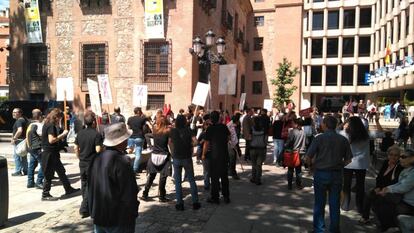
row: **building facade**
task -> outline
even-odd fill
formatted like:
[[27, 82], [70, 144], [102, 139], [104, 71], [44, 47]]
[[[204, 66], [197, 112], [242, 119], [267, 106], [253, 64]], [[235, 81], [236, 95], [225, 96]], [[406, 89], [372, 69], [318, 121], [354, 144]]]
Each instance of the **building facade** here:
[[245, 67], [248, 53], [243, 49], [246, 41], [246, 25], [252, 11], [252, 7], [249, 1], [226, 0], [222, 1], [199, 0], [162, 1], [163, 10], [164, 36], [157, 39], [149, 38], [145, 26], [145, 1], [119, 0], [106, 1], [102, 0], [56, 0], [39, 2], [43, 43], [29, 44], [25, 30], [24, 5], [21, 1], [10, 1], [11, 19], [11, 35], [10, 98], [15, 99], [29, 99], [52, 100], [56, 99], [56, 78], [73, 77], [75, 97], [73, 104], [75, 111], [85, 109], [89, 104], [89, 96], [86, 82], [88, 78], [96, 80], [97, 74], [108, 74], [112, 92], [113, 104], [102, 107], [112, 111], [113, 106], [119, 106], [124, 113], [130, 115], [134, 107], [132, 103], [133, 85], [148, 85], [148, 110], [160, 109], [165, 104], [170, 104], [175, 113], [181, 108], [186, 109], [190, 104], [198, 81], [205, 81], [206, 72], [200, 66], [197, 58], [189, 53], [193, 39], [197, 35], [203, 36], [211, 28], [216, 35], [225, 37], [226, 45], [225, 59], [228, 64], [237, 64], [237, 94], [225, 97], [217, 94], [219, 69], [217, 64], [211, 65], [211, 82], [212, 108], [235, 109], [239, 101], [242, 75], [246, 73]]
[[[304, 4], [302, 55], [302, 108], [316, 106], [331, 107], [326, 105], [328, 99], [330, 104], [339, 105], [348, 100], [389, 98], [389, 101], [403, 98], [403, 93], [413, 87], [412, 74], [409, 68], [402, 65], [406, 59], [413, 56], [413, 39], [414, 1], [404, 0], [367, 0], [363, 1], [353, 0], [306, 0]], [[387, 68], [383, 78], [369, 79], [382, 67]], [[391, 76], [392, 71], [398, 67], [406, 70], [398, 75]], [[385, 60], [389, 55], [389, 62]]]
[[8, 48], [9, 44], [9, 13], [8, 9], [5, 9], [0, 11], [0, 96], [4, 97], [9, 95], [8, 76], [8, 62], [9, 52]]

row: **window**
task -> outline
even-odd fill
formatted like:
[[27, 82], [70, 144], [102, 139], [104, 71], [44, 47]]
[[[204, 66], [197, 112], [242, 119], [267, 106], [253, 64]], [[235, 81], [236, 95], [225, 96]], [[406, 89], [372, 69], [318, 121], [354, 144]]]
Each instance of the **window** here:
[[222, 4], [221, 17], [221, 23], [223, 27], [227, 27], [227, 0], [222, 0]]
[[348, 38], [343, 38], [343, 47], [342, 56], [345, 57], [354, 57], [354, 38], [352, 37]]
[[254, 40], [254, 50], [262, 50], [263, 46], [263, 37], [255, 37]]
[[[172, 87], [172, 73], [171, 69], [172, 65], [171, 41], [147, 41], [143, 43], [143, 57], [142, 62], [143, 68], [142, 72], [143, 82], [147, 84], [149, 91], [171, 91]], [[200, 65], [200, 72], [203, 70]]]
[[264, 16], [257, 16], [255, 17], [254, 18], [254, 24], [256, 27], [259, 26], [264, 26]]
[[252, 94], [257, 95], [263, 94], [262, 93], [262, 81], [253, 81], [252, 84]]
[[163, 95], [148, 95], [148, 97], [147, 110], [151, 110], [162, 109], [164, 105], [165, 101], [165, 96]]
[[364, 8], [360, 9], [360, 27], [362, 28], [371, 27], [371, 8]]
[[343, 28], [354, 28], [355, 26], [355, 10], [344, 10], [344, 20], [343, 24], [344, 22]]
[[253, 71], [262, 71], [263, 69], [263, 61], [253, 61]]
[[326, 86], [336, 86], [337, 84], [337, 67], [336, 65], [334, 66], [326, 66]]
[[345, 86], [352, 86], [353, 84], [353, 65], [343, 65], [342, 68], [342, 80], [341, 84]]
[[369, 65], [367, 64], [365, 65], [358, 65], [358, 76], [357, 85], [368, 85], [365, 80], [365, 75], [367, 72], [368, 74], [370, 70], [369, 69]]
[[409, 31], [409, 23], [410, 19], [409, 14], [409, 10], [406, 10], [406, 32], [405, 30], [406, 34], [407, 37], [410, 32]]
[[241, 93], [245, 93], [245, 75], [241, 75], [241, 79], [240, 90]]
[[238, 20], [239, 18], [237, 13], [235, 13], [234, 22], [234, 26], [233, 31], [234, 29], [233, 34], [234, 34], [233, 38], [236, 40], [237, 40], [238, 34], [238, 29], [239, 31], [238, 24]]
[[28, 46], [26, 49], [25, 63], [27, 64], [26, 69], [27, 74], [29, 79], [35, 81], [43, 81], [47, 80], [48, 76], [49, 65], [48, 64], [48, 48], [46, 45], [42, 44], [40, 45], [32, 46]]
[[327, 57], [338, 57], [338, 38], [329, 38], [331, 39], [327, 39]]
[[322, 84], [322, 66], [311, 66], [311, 86], [321, 86]]
[[323, 12], [315, 12], [313, 13], [312, 30], [323, 30]]
[[313, 0], [313, 3], [324, 2], [324, 0]]
[[312, 45], [311, 58], [322, 58], [323, 43], [323, 39], [312, 39]]
[[231, 30], [229, 31], [233, 30], [233, 16], [229, 13], [231, 12], [227, 12], [227, 25], [226, 25], [228, 30]]
[[338, 29], [339, 27], [339, 11], [329, 11], [328, 14], [328, 29]]
[[364, 57], [370, 56], [370, 37], [359, 37], [359, 56], [361, 57], [366, 56]]
[[266, 1], [264, 0], [255, 0], [255, 3], [262, 2]]
[[108, 74], [108, 52], [106, 43], [98, 43], [96, 44], [82, 44], [82, 62], [81, 69], [82, 67], [81, 73], [82, 75], [81, 80], [81, 84], [82, 90], [86, 91], [87, 87], [86, 83], [88, 78], [95, 80], [98, 74]]

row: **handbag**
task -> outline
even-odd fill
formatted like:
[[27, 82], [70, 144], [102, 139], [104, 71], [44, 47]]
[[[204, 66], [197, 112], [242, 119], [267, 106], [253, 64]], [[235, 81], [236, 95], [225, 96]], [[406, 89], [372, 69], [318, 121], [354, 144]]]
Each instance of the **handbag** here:
[[169, 155], [159, 154], [152, 153], [151, 156], [151, 161], [155, 166], [159, 166], [163, 164], [163, 162], [164, 164], [166, 160], [168, 156]]
[[285, 150], [283, 154], [283, 164], [285, 167], [289, 167], [291, 168], [295, 167], [300, 166], [300, 160], [299, 151], [297, 150]]
[[15, 151], [18, 156], [23, 157], [27, 156], [28, 150], [27, 142], [25, 138], [24, 140], [23, 140], [16, 145]]

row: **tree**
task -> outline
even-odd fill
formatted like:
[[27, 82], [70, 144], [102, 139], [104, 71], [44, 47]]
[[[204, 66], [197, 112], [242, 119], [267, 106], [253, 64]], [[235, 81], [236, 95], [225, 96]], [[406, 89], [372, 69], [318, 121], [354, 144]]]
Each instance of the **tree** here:
[[294, 92], [297, 88], [297, 86], [292, 85], [294, 81], [294, 77], [298, 74], [298, 67], [292, 68], [292, 63], [288, 61], [286, 57], [284, 57], [283, 62], [278, 64], [279, 68], [276, 70], [277, 74], [275, 79], [271, 79], [271, 84], [275, 86], [276, 90], [274, 93], [273, 101], [276, 106], [279, 110], [283, 109], [285, 104], [292, 100], [290, 98]]

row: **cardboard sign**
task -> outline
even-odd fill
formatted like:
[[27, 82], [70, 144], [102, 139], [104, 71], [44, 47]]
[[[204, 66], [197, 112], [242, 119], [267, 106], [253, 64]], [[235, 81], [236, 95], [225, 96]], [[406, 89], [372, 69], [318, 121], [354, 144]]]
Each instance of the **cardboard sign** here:
[[102, 104], [112, 104], [112, 96], [110, 84], [108, 75], [106, 74], [100, 74], [102, 75], [97, 75], [99, 86], [99, 88], [102, 100]]
[[220, 65], [219, 68], [219, 83], [218, 94], [221, 95], [235, 95], [236, 93], [236, 87], [237, 69], [237, 65], [235, 64], [230, 64], [226, 65]]
[[246, 93], [242, 93], [240, 98], [239, 109], [240, 110], [242, 111], [244, 108], [246, 97]]
[[205, 106], [205, 104], [207, 97], [209, 93], [210, 87], [208, 84], [204, 83], [198, 82], [196, 87], [194, 95], [192, 101], [193, 104], [200, 106]]
[[148, 87], [145, 85], [134, 85], [133, 90], [133, 105], [136, 107], [146, 107], [147, 105]]
[[164, 19], [163, 0], [145, 0], [145, 16], [146, 35], [147, 39], [157, 39], [164, 38]]
[[101, 104], [100, 101], [99, 93], [98, 84], [97, 82], [90, 79], [87, 79], [87, 83], [88, 87], [91, 109], [96, 115], [101, 116], [102, 116]]
[[70, 77], [66, 78], [57, 78], [56, 81], [56, 93], [57, 95], [56, 100], [59, 101], [64, 101], [65, 99], [65, 94], [66, 96], [66, 100], [69, 101], [73, 101], [74, 99], [74, 92], [73, 79]]
[[271, 99], [264, 99], [264, 101], [263, 108], [268, 110], [269, 112], [273, 111], [273, 100]]
[[313, 112], [313, 108], [309, 107], [311, 108], [307, 108], [299, 111], [299, 115], [303, 117], [309, 117], [312, 112]]

